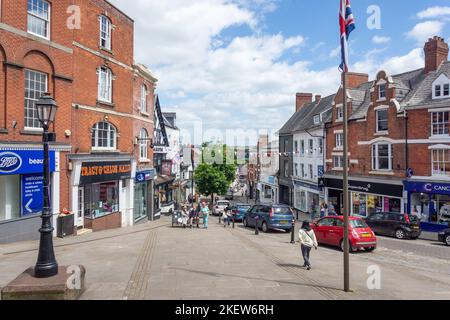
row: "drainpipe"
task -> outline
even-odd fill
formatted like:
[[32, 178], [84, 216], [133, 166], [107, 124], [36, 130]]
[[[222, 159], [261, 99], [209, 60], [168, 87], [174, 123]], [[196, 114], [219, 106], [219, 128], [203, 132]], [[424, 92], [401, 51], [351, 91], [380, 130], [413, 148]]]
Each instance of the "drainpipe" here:
[[408, 179], [409, 177], [408, 178], [409, 161], [409, 155], [408, 136], [408, 114], [406, 110], [404, 111], [405, 127], [405, 162], [406, 170], [405, 174]]

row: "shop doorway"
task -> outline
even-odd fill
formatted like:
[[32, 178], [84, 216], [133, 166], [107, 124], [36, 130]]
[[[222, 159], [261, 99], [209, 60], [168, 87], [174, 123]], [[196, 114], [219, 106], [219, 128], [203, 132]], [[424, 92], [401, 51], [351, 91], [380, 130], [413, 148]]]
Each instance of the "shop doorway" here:
[[78, 187], [78, 209], [76, 217], [76, 224], [77, 228], [81, 229], [84, 228], [84, 213], [85, 209], [84, 204], [84, 187], [80, 187], [79, 189]]
[[343, 201], [343, 192], [339, 190], [331, 189], [329, 189], [328, 194], [328, 206], [333, 205], [334, 208], [336, 213], [339, 215], [343, 214], [342, 213]]

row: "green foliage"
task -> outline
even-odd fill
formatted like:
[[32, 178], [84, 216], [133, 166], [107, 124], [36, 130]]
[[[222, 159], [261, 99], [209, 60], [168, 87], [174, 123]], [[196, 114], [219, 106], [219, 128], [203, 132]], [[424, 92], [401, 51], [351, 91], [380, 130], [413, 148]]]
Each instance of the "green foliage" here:
[[195, 179], [198, 190], [201, 194], [208, 196], [215, 194], [218, 194], [222, 195], [226, 193], [228, 188], [229, 184], [226, 177], [224, 173], [213, 166], [208, 164], [203, 163], [199, 165], [195, 171]]

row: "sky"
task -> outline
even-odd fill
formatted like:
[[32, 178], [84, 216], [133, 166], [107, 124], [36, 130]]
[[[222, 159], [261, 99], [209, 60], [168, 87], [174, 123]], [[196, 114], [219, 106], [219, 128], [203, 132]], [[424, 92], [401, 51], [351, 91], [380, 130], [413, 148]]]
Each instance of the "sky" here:
[[[340, 62], [338, 16], [339, 0], [117, 0], [109, 0], [135, 20], [135, 61], [145, 64], [158, 79], [157, 91], [164, 111], [177, 112], [177, 124], [183, 130], [192, 131], [194, 126], [201, 126], [203, 131], [217, 132], [216, 137], [227, 130], [269, 130], [273, 133], [285, 123], [295, 111], [295, 92], [309, 92], [325, 96], [336, 92], [339, 86], [340, 77], [338, 67]], [[423, 47], [428, 37], [440, 35], [450, 43], [450, 0], [352, 0], [352, 7], [356, 22], [356, 30], [350, 35], [350, 71], [368, 73], [371, 80], [381, 68], [391, 74], [395, 74], [423, 67]]]

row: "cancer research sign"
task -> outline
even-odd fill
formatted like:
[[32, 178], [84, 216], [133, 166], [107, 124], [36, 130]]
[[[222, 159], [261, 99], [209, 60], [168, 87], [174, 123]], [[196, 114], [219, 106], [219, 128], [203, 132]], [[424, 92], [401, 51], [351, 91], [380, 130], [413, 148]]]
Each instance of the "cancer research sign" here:
[[[16, 175], [20, 174], [41, 173], [43, 172], [43, 150], [22, 150], [18, 151], [0, 150], [0, 175]], [[54, 172], [56, 167], [55, 164], [55, 151], [49, 151], [50, 172]]]

